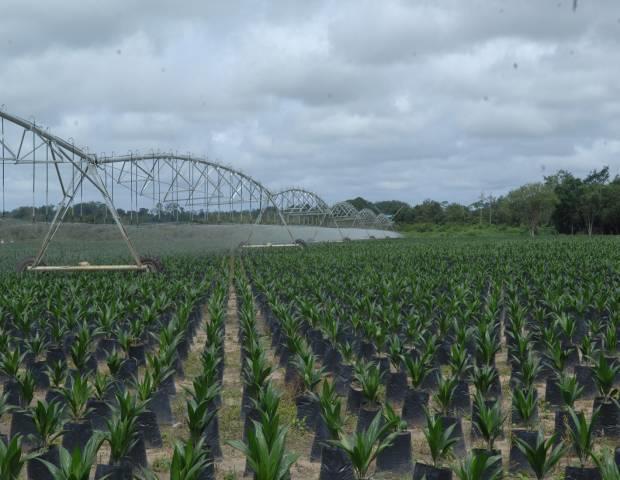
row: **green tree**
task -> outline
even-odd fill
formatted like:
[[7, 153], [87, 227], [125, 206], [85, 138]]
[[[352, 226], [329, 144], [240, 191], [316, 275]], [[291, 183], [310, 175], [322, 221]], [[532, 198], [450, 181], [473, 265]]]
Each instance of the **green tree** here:
[[604, 206], [604, 195], [605, 187], [609, 180], [609, 167], [605, 166], [600, 171], [594, 170], [583, 180], [583, 193], [580, 204], [579, 211], [582, 217], [588, 235], [591, 236], [593, 232], [595, 223], [601, 221], [601, 212]]
[[506, 198], [507, 206], [515, 215], [519, 219], [520, 223], [527, 226], [531, 236], [535, 235], [541, 225], [548, 223], [554, 210], [557, 200], [554, 190], [550, 185], [545, 184], [540, 183], [530, 183], [510, 192]]
[[554, 175], [545, 177], [545, 183], [553, 188], [558, 200], [551, 217], [551, 220], [558, 232], [574, 234], [581, 229], [582, 224], [579, 210], [583, 194], [583, 183], [581, 179], [577, 178], [570, 173], [564, 170], [560, 170]]

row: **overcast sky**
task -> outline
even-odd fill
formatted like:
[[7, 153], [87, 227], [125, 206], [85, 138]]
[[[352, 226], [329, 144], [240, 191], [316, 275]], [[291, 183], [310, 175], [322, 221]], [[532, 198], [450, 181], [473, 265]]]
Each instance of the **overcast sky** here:
[[192, 0], [0, 0], [0, 101], [9, 112], [44, 123], [58, 136], [71, 137], [94, 152], [125, 153], [130, 149], [146, 152], [155, 149], [204, 154], [248, 172], [273, 190], [293, 185], [315, 190], [330, 203], [359, 195], [373, 200], [399, 199], [415, 203], [427, 198], [473, 203], [482, 191], [496, 195], [564, 167], [580, 175], [607, 164], [615, 175], [620, 168], [620, 2], [616, 0], [580, 0], [575, 12], [572, 0], [393, 0], [276, 1]]

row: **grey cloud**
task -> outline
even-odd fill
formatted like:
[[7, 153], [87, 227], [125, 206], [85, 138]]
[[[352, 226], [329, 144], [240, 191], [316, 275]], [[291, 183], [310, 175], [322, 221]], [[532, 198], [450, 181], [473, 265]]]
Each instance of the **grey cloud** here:
[[[498, 195], [523, 182], [533, 181], [562, 167], [581, 174], [608, 163], [617, 172], [620, 116], [620, 5], [612, 0], [582, 1], [575, 13], [570, 1], [508, 2], [498, 0], [374, 1], [230, 1], [147, 2], [112, 0], [106, 2], [58, 0], [51, 9], [34, 0], [4, 0], [0, 5], [0, 58], [0, 102], [24, 118], [33, 115], [60, 136], [71, 137], [94, 152], [172, 150], [204, 154], [244, 170], [275, 190], [292, 184], [314, 189], [331, 202], [359, 195], [374, 199], [398, 198], [415, 203], [428, 197], [472, 203], [482, 190]], [[18, 183], [21, 194], [12, 193], [12, 202], [29, 201], [27, 184]], [[12, 173], [12, 178], [27, 182], [27, 173]]]

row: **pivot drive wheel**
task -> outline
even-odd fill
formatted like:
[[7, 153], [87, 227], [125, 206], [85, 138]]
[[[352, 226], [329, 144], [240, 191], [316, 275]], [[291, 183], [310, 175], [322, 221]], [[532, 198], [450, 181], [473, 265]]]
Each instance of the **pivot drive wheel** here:
[[[27, 269], [35, 264], [36, 257], [32, 256], [31, 257], [27, 257], [21, 260], [16, 266], [16, 273], [23, 273], [29, 270]], [[45, 266], [45, 263], [41, 262], [39, 262], [39, 266]]]
[[163, 271], [163, 265], [160, 259], [156, 257], [150, 256], [140, 257], [141, 264], [147, 267], [147, 272], [152, 273], [159, 273]]

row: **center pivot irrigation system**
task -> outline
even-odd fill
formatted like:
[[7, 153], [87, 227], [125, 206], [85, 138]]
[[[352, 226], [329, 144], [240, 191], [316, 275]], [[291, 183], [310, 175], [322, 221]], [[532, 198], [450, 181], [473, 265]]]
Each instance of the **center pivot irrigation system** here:
[[[37, 219], [37, 204], [50, 205], [50, 196], [61, 196], [51, 219], [45, 218], [50, 224], [36, 255], [25, 260], [18, 265], [19, 271], [73, 271], [106, 270], [155, 271], [162, 267], [156, 259], [140, 256], [132, 242], [117, 210], [118, 204], [129, 205], [131, 213], [139, 211], [139, 199], [152, 202], [150, 212], [156, 216], [166, 215], [180, 221], [179, 215], [183, 214], [190, 222], [211, 223], [263, 224], [280, 225], [285, 229], [291, 243], [278, 246], [300, 246], [306, 242], [294, 237], [289, 225], [302, 225], [316, 228], [310, 240], [314, 242], [319, 227], [333, 227], [337, 229], [341, 240], [347, 239], [340, 228], [349, 227], [391, 229], [393, 224], [389, 218], [366, 209], [358, 211], [349, 203], [340, 203], [330, 207], [315, 193], [299, 188], [290, 188], [274, 194], [261, 183], [236, 169], [199, 157], [169, 153], [132, 154], [121, 156], [97, 155], [75, 145], [72, 139], [65, 140], [54, 135], [33, 120], [26, 120], [0, 110], [1, 134], [0, 140], [2, 168], [2, 214], [6, 211], [6, 171], [11, 166], [23, 166], [20, 175], [11, 177], [11, 183], [17, 185], [23, 195], [24, 188], [32, 189], [32, 221]], [[43, 262], [49, 246], [78, 196], [83, 199], [85, 189], [90, 191], [90, 196], [102, 199], [108, 214], [117, 227], [134, 263], [123, 265], [91, 265], [85, 262], [70, 266], [49, 266]], [[253, 231], [251, 229], [245, 245], [250, 248]]]

